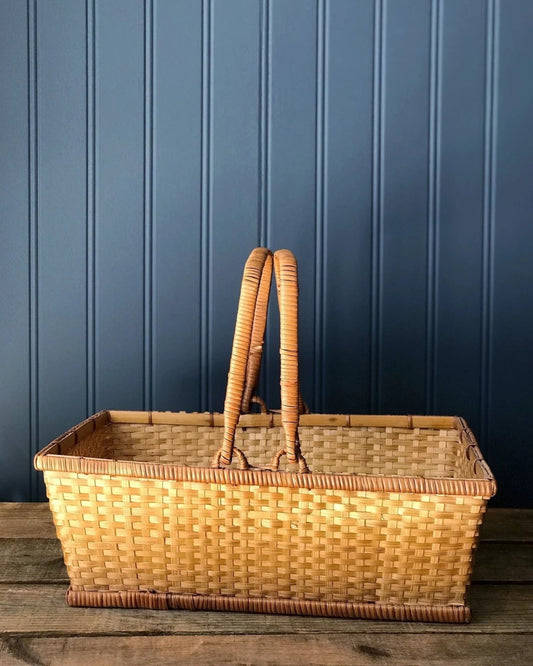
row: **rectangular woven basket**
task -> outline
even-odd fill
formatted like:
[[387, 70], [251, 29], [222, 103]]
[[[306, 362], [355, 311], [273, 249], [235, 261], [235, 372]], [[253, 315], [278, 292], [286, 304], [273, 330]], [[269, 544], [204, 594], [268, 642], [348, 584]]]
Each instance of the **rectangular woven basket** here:
[[[474, 553], [487, 500], [496, 492], [495, 480], [464, 420], [458, 417], [329, 415], [307, 413], [299, 392], [297, 344], [297, 265], [290, 251], [278, 251], [274, 256], [281, 316], [281, 413], [248, 414], [258, 376], [272, 269], [272, 253], [258, 247], [246, 263], [231, 360], [224, 414], [102, 411], [60, 436], [35, 456], [35, 468], [43, 470], [47, 492], [70, 579], [67, 602], [76, 606], [210, 609], [464, 623], [471, 618], [465, 595], [470, 581]], [[235, 453], [239, 465], [229, 467]]]

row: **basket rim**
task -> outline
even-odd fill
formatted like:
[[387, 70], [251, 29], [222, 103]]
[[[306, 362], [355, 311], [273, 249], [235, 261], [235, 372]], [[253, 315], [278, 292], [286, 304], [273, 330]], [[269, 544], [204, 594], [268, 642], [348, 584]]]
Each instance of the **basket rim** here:
[[120, 591], [98, 590], [79, 590], [70, 585], [65, 595], [68, 605], [107, 608], [147, 608], [159, 610], [183, 609], [190, 610], [212, 610], [304, 615], [387, 620], [456, 623], [467, 623], [471, 621], [471, 613], [470, 606], [466, 604], [436, 604], [376, 602], [323, 601], [313, 600], [297, 597], [266, 597], [243, 595], [223, 595], [159, 592], [148, 590], [126, 590]]
[[[453, 429], [458, 431], [459, 441], [465, 448], [465, 454], [478, 465], [483, 477], [467, 479], [462, 478], [328, 473], [310, 473], [304, 474], [251, 467], [246, 469], [204, 467], [66, 455], [61, 453], [61, 448], [70, 448], [96, 430], [110, 423], [193, 425], [223, 427], [223, 415], [218, 413], [129, 411], [103, 410], [91, 416], [59, 436], [35, 455], [33, 464], [37, 470], [76, 473], [88, 475], [103, 475], [230, 485], [267, 486], [295, 488], [442, 495], [474, 496], [488, 499], [496, 493], [497, 488], [493, 474], [483, 457], [473, 434], [463, 418], [454, 416], [372, 415], [313, 414], [300, 416], [302, 426], [360, 427], [397, 427], [409, 429], [425, 428], [436, 429]], [[280, 414], [249, 414], [241, 416], [239, 427], [278, 427], [282, 424]]]

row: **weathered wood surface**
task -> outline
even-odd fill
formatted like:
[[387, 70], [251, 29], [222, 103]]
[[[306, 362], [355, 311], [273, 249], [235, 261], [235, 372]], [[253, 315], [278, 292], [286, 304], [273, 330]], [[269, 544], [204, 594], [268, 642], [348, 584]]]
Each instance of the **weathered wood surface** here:
[[507, 542], [514, 541], [533, 542], [533, 509], [489, 509], [486, 514], [482, 527], [480, 536], [482, 541], [503, 541]]
[[513, 635], [422, 635], [401, 636], [382, 634], [377, 635], [323, 634], [322, 635], [242, 636], [197, 636], [193, 642], [188, 636], [160, 636], [48, 638], [19, 636], [0, 639], [0, 662], [6, 666], [22, 664], [60, 664], [64, 666], [88, 666], [115, 664], [166, 666], [178, 664], [254, 664], [260, 666], [287, 664], [294, 666], [332, 666], [354, 664], [363, 666], [381, 664], [424, 666], [447, 663], [456, 666], [484, 666], [525, 664], [527, 658], [533, 656], [533, 636], [527, 635], [519, 643]]
[[227, 634], [334, 633], [451, 633], [521, 633], [533, 631], [533, 585], [473, 585], [470, 596], [473, 618], [471, 624], [456, 624], [379, 621], [327, 618], [199, 611], [158, 611], [146, 609], [115, 609], [71, 608], [66, 605], [64, 597], [66, 588], [64, 584], [0, 585], [0, 632], [27, 632], [45, 635], [122, 634], [156, 633], [173, 634]]
[[47, 504], [0, 504], [0, 664], [175, 664], [301, 664], [453, 664], [533, 664], [533, 511], [488, 510], [476, 561], [474, 579], [469, 595], [473, 616], [471, 625], [457, 625], [385, 622], [236, 613], [69, 608], [64, 599], [68, 580]]
[[46, 538], [55, 538], [55, 528], [53, 524], [52, 517], [48, 503], [0, 503], [0, 538], [33, 538], [37, 539]]
[[59, 541], [52, 539], [0, 539], [0, 583], [9, 583], [32, 582], [38, 583], [53, 582], [62, 582], [68, 585], [68, 578]]

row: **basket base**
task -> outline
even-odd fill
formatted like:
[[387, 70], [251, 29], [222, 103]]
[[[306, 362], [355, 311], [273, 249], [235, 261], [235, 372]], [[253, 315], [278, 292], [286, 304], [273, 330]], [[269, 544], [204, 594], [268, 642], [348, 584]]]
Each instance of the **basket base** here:
[[316, 601], [310, 600], [251, 597], [234, 597], [218, 595], [202, 595], [152, 592], [148, 591], [87, 591], [73, 590], [70, 586], [65, 596], [67, 603], [72, 606], [108, 608], [147, 608], [155, 610], [210, 610], [335, 617], [383, 620], [459, 623], [470, 623], [471, 616], [470, 607], [463, 605], [415, 605], [361, 602], [357, 603]]

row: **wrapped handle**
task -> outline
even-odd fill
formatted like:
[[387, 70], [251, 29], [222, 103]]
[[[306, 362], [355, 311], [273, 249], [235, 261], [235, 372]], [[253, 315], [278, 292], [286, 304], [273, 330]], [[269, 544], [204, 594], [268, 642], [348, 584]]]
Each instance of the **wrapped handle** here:
[[[250, 411], [250, 405], [252, 401], [260, 404], [262, 411], [266, 413], [266, 407], [263, 401], [253, 395], [258, 383], [263, 350], [264, 338], [269, 300], [270, 296], [272, 271], [272, 252], [264, 248], [257, 248], [260, 252], [258, 257], [261, 261], [264, 254], [264, 262], [258, 288], [251, 333], [250, 344], [246, 369], [245, 383], [241, 405], [241, 412], [245, 414]], [[253, 250], [251, 257], [257, 251]], [[266, 254], [262, 251], [266, 250]]]
[[[272, 267], [272, 254], [262, 247], [251, 254], [246, 264], [241, 290], [224, 411], [224, 437], [222, 446], [213, 459], [213, 466], [230, 465], [233, 456], [235, 432], [240, 414], [239, 407], [250, 406], [244, 395], [246, 388], [250, 388], [250, 396], [253, 389], [251, 382], [256, 381], [260, 362], [268, 299], [266, 283], [270, 283]], [[272, 461], [272, 468], [277, 470], [281, 456], [286, 453], [289, 462], [298, 463], [300, 472], [304, 473], [309, 471], [300, 450], [298, 431], [299, 414], [303, 411], [305, 405], [300, 396], [298, 362], [298, 298], [299, 294], [297, 264], [294, 255], [288, 250], [278, 250], [274, 256], [274, 265], [280, 314], [280, 343], [281, 371], [280, 376], [282, 424], [284, 429], [286, 448], [277, 452]], [[245, 456], [237, 449], [242, 468], [248, 467]], [[255, 355], [251, 354], [252, 339], [256, 342], [259, 353]], [[245, 387], [245, 377], [252, 375], [249, 386]], [[263, 314], [264, 305], [264, 318], [257, 317], [257, 313]], [[261, 254], [253, 254], [261, 250]]]
[[[257, 383], [259, 366], [261, 361], [263, 340], [272, 271], [272, 252], [265, 248], [255, 248], [246, 262], [243, 276], [233, 343], [224, 408], [224, 437], [222, 446], [212, 464], [217, 467], [219, 463], [230, 465], [233, 455], [235, 431], [241, 411], [248, 411], [253, 388]], [[246, 459], [239, 451], [242, 469], [248, 467]]]
[[274, 264], [280, 313], [280, 368], [281, 406], [282, 424], [284, 429], [287, 459], [291, 463], [299, 463], [301, 456], [298, 435], [298, 426], [301, 401], [299, 387], [298, 349], [298, 303], [299, 291], [297, 265], [294, 255], [288, 250], [278, 250], [274, 255]]

